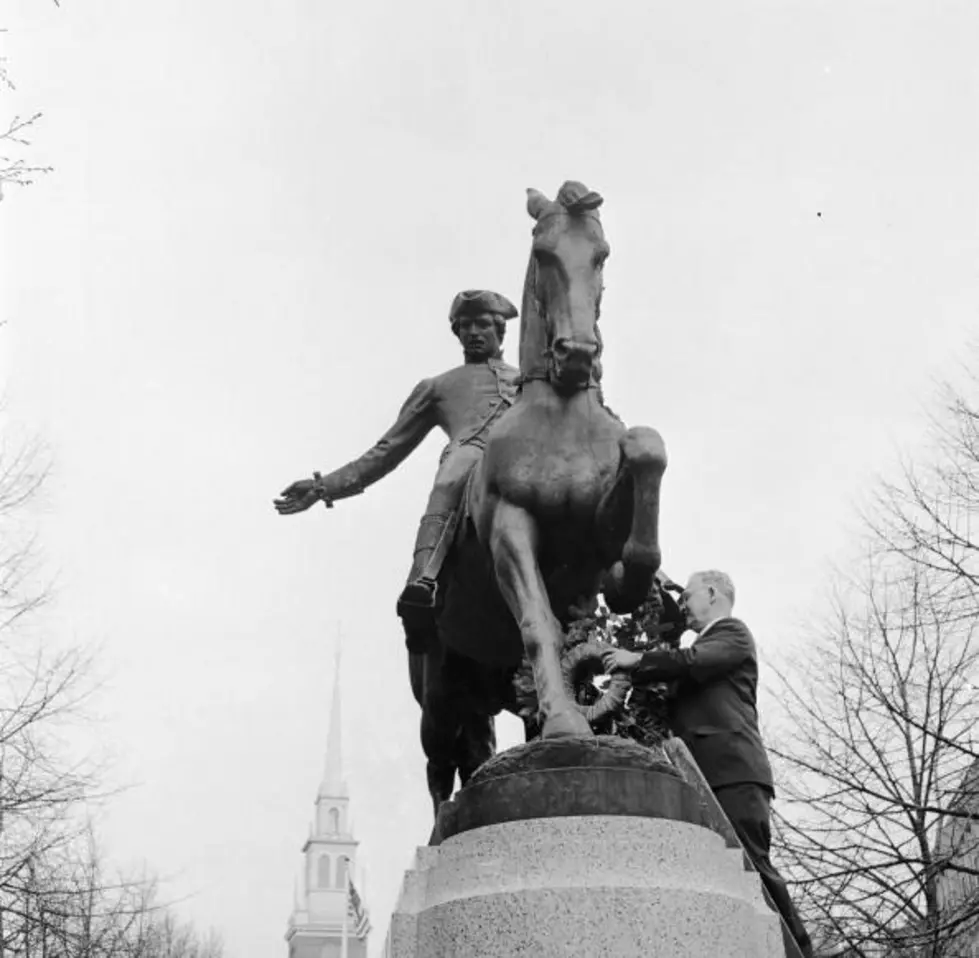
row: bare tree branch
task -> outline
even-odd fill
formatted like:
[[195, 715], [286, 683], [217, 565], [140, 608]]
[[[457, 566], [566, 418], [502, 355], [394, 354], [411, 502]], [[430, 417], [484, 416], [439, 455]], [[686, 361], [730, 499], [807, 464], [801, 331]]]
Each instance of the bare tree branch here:
[[[38, 176], [51, 172], [53, 168], [49, 166], [33, 164], [11, 152], [29, 148], [32, 144], [29, 138], [42, 116], [42, 112], [35, 112], [26, 116], [15, 115], [8, 121], [5, 131], [0, 125], [0, 200], [3, 200], [3, 188], [5, 184], [20, 186], [27, 186], [32, 184]], [[0, 57], [0, 88], [13, 92], [16, 88], [10, 75], [6, 57]], [[55, 6], [60, 6], [60, 0], [53, 0]], [[0, 27], [0, 33], [7, 32]]]
[[203, 935], [190, 925], [182, 924], [159, 898], [156, 883], [145, 876], [110, 875], [85, 812], [100, 798], [98, 768], [89, 757], [71, 758], [60, 737], [65, 730], [77, 728], [92, 690], [92, 655], [81, 648], [60, 649], [32, 638], [33, 630], [20, 628], [44, 604], [47, 594], [39, 579], [28, 507], [40, 490], [48, 469], [41, 445], [15, 438], [9, 424], [0, 418], [0, 958], [222, 958], [222, 942], [213, 932]]
[[784, 720], [773, 755], [781, 766], [777, 842], [810, 920], [830, 939], [847, 943], [851, 954], [879, 958], [957, 958], [979, 930], [979, 559], [979, 378], [970, 374], [965, 390], [946, 388], [943, 413], [934, 420], [929, 457], [905, 462], [899, 482], [883, 484], [866, 519], [871, 542], [864, 572], [836, 588], [830, 617], [811, 637], [805, 654], [788, 668], [774, 670]]

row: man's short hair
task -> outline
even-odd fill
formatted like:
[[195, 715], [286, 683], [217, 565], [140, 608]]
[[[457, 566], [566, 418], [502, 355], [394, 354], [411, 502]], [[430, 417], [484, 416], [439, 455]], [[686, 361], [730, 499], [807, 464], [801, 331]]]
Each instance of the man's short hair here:
[[712, 587], [718, 592], [726, 597], [733, 606], [735, 599], [735, 588], [732, 580], [728, 574], [718, 570], [706, 570], [694, 573], [694, 574], [704, 585]]

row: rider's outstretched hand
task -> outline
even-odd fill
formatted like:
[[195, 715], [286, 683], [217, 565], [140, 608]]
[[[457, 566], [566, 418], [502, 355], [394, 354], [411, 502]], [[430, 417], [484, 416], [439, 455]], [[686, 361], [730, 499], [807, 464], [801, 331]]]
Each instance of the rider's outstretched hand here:
[[317, 502], [321, 497], [316, 487], [316, 479], [301, 479], [294, 482], [283, 491], [280, 498], [274, 500], [274, 505], [278, 513], [282, 515], [291, 515], [307, 510]]

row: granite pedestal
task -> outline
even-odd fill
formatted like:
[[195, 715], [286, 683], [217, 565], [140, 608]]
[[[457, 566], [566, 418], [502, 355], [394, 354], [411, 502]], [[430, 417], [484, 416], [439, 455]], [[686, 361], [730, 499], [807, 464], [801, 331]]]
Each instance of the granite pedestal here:
[[414, 866], [406, 875], [386, 944], [385, 958], [498, 958], [578, 956], [629, 958], [785, 958], [779, 919], [766, 905], [758, 877], [744, 870], [741, 853], [707, 826], [706, 811], [696, 790], [683, 780], [664, 755], [619, 739], [599, 738], [522, 745], [489, 761], [441, 812], [430, 846], [418, 848]]

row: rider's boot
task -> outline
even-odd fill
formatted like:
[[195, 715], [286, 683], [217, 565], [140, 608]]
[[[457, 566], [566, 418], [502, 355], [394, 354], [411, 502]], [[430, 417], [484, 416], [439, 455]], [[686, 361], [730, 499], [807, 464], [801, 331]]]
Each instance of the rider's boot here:
[[416, 541], [413, 562], [408, 581], [397, 602], [397, 612], [403, 622], [408, 650], [413, 653], [423, 653], [428, 650], [430, 638], [435, 632], [435, 610], [437, 583], [434, 577], [426, 574], [428, 564], [444, 533], [451, 516], [447, 514], [430, 514], [422, 518]]

